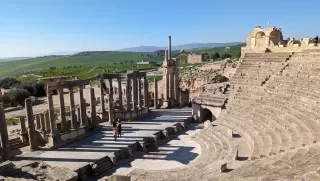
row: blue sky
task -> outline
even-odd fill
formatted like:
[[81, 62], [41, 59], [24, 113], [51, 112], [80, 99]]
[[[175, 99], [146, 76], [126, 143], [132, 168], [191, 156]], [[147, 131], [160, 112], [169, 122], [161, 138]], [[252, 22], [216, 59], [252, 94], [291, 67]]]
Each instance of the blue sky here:
[[144, 45], [163, 46], [167, 45], [167, 36], [171, 34], [173, 45], [192, 43], [199, 43], [245, 41], [246, 36], [250, 33], [255, 25], [267, 26], [267, 22], [271, 20], [271, 25], [282, 28], [284, 37], [313, 37], [320, 32], [319, 7], [320, 3], [315, 0], [271, 0], [265, 1], [245, 0], [117, 0], [10, 0], [0, 0], [0, 57], [36, 56], [58, 52], [93, 50], [116, 50], [122, 48]]

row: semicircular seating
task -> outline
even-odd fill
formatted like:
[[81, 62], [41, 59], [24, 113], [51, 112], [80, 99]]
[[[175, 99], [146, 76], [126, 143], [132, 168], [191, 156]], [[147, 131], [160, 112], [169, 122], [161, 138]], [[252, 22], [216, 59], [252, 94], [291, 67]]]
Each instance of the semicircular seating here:
[[[231, 80], [230, 91], [226, 108], [222, 111], [217, 120], [212, 123], [216, 126], [208, 126], [193, 138], [201, 147], [201, 154], [194, 160], [184, 167], [167, 170], [150, 171], [146, 170], [135, 170], [130, 173], [133, 180], [320, 180], [320, 63], [320, 53], [302, 52], [300, 53], [247, 53], [241, 63], [235, 75]], [[228, 133], [231, 129], [233, 133], [239, 134], [248, 148], [248, 161], [234, 160], [235, 154], [239, 150], [235, 139]], [[235, 169], [229, 172], [220, 173], [220, 166], [224, 163], [240, 164]]]

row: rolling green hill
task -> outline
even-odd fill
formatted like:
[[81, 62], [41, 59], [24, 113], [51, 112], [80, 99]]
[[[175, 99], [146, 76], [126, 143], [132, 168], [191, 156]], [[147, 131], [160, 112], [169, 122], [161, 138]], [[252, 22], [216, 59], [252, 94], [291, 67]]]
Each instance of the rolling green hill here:
[[[0, 62], [0, 79], [7, 77], [13, 77], [21, 75], [25, 73], [30, 73], [39, 74], [45, 76], [74, 75], [79, 75], [80, 78], [86, 78], [102, 72], [119, 72], [131, 69], [133, 69], [132, 65], [135, 65], [137, 61], [145, 60], [157, 62], [160, 65], [164, 59], [163, 55], [158, 56], [152, 53], [140, 52], [130, 52], [108, 51], [89, 51], [87, 52], [81, 52], [77, 54], [69, 56], [50, 56], [33, 58], [29, 59], [5, 62]], [[230, 50], [226, 50], [225, 47], [210, 48], [204, 49], [196, 49], [192, 51], [199, 55], [202, 51], [211, 54], [217, 51], [220, 55], [225, 52], [232, 55], [232, 57], [236, 57], [241, 48], [242, 45], [237, 45], [235, 46], [230, 46]], [[179, 51], [172, 51], [172, 57], [179, 59]]]
[[120, 64], [121, 62], [124, 64], [134, 64], [138, 61], [144, 60], [159, 61], [163, 61], [163, 57], [154, 57], [150, 58], [146, 56], [149, 53], [137, 52], [121, 52], [107, 51], [105, 52], [82, 52], [78, 54], [70, 56], [56, 56], [40, 57], [23, 60], [6, 62], [0, 62], [0, 79], [11, 76], [16, 76], [20, 75], [24, 73], [34, 73], [52, 67], [60, 68], [72, 66], [79, 66], [86, 67], [103, 66], [113, 64]]

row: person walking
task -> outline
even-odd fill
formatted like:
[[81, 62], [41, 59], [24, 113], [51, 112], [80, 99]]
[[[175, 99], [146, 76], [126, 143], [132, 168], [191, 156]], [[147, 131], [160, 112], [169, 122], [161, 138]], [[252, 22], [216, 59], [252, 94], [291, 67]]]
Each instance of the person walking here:
[[118, 133], [118, 137], [122, 137], [121, 136], [122, 127], [120, 119], [118, 119], [118, 125], [117, 123]]
[[113, 131], [114, 141], [117, 141], [117, 137], [118, 133], [117, 128], [113, 128]]

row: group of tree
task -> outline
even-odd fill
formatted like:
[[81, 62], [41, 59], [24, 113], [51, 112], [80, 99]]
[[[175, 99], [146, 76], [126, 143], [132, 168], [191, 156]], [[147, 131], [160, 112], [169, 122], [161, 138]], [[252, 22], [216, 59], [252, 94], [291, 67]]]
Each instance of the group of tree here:
[[45, 85], [44, 83], [37, 80], [36, 78], [32, 77], [26, 77], [28, 78], [24, 78], [20, 81], [14, 78], [6, 78], [0, 81], [0, 88], [7, 89], [11, 89], [8, 93], [1, 95], [0, 96], [0, 102], [3, 102], [5, 107], [11, 106], [24, 105], [24, 100], [29, 97], [31, 96], [40, 97], [46, 96]]

